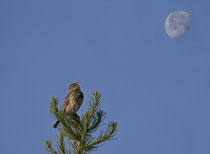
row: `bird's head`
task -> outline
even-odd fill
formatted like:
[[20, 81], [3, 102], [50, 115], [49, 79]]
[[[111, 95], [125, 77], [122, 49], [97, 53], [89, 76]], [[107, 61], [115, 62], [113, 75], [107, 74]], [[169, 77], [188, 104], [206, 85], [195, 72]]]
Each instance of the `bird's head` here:
[[69, 86], [69, 92], [77, 90], [80, 90], [80, 86], [78, 85], [80, 85], [80, 81], [79, 81], [75, 83], [74, 83]]

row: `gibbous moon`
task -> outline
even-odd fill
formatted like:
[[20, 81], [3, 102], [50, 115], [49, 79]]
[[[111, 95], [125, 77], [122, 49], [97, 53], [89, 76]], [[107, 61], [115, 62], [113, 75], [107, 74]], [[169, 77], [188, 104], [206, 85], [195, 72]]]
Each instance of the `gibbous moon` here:
[[190, 22], [190, 18], [189, 14], [183, 11], [177, 11], [175, 12], [174, 12], [168, 15], [168, 17], [166, 19], [165, 23], [165, 27], [166, 33], [167, 33], [169, 37], [173, 38], [177, 38], [183, 35], [186, 31], [188, 27]]

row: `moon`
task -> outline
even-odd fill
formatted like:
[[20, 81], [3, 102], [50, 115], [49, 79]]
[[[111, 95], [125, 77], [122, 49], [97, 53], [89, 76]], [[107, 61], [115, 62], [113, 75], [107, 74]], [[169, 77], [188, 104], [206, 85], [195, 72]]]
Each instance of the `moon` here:
[[187, 13], [183, 11], [175, 11], [168, 15], [168, 16], [165, 21], [165, 28], [166, 32], [169, 37], [175, 39], [173, 38], [178, 38], [182, 36], [185, 33], [189, 26], [190, 20], [190, 15]]

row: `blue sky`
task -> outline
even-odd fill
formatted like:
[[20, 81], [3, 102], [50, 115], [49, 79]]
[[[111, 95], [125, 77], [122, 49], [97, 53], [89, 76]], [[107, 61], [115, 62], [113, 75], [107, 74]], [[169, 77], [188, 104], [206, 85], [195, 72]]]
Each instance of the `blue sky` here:
[[[119, 122], [119, 130], [117, 139], [105, 144], [98, 149], [95, 154], [109, 153], [116, 154], [210, 154], [210, 126], [209, 121], [210, 93], [210, 38], [209, 1], [204, 0], [102, 0], [60, 1], [56, 0], [0, 0], [0, 73], [1, 115], [0, 140], [1, 153], [8, 154], [28, 154], [47, 153], [42, 145], [46, 139], [56, 140], [57, 131], [51, 127], [55, 119], [48, 113], [50, 96], [57, 96], [60, 100], [60, 106], [68, 91], [68, 85], [80, 79], [82, 89], [85, 95], [85, 101], [78, 113], [83, 113], [88, 107], [87, 100], [92, 91], [97, 90], [102, 93], [102, 107], [107, 113], [106, 122], [113, 120]], [[181, 38], [174, 40], [167, 36], [164, 29], [164, 22], [168, 14], [178, 10], [183, 10], [190, 14], [192, 20], [189, 31]]]

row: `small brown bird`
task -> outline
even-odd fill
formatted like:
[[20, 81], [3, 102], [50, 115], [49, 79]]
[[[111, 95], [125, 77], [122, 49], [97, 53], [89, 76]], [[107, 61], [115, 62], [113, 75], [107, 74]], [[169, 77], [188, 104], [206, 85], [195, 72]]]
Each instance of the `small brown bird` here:
[[[74, 83], [69, 86], [69, 92], [67, 96], [66, 96], [62, 106], [61, 111], [62, 112], [65, 114], [66, 113], [76, 113], [79, 109], [82, 104], [84, 97], [83, 93], [80, 88], [79, 84], [80, 84], [79, 80], [78, 82]], [[53, 128], [56, 128], [58, 126], [59, 122], [58, 120], [54, 123]]]

